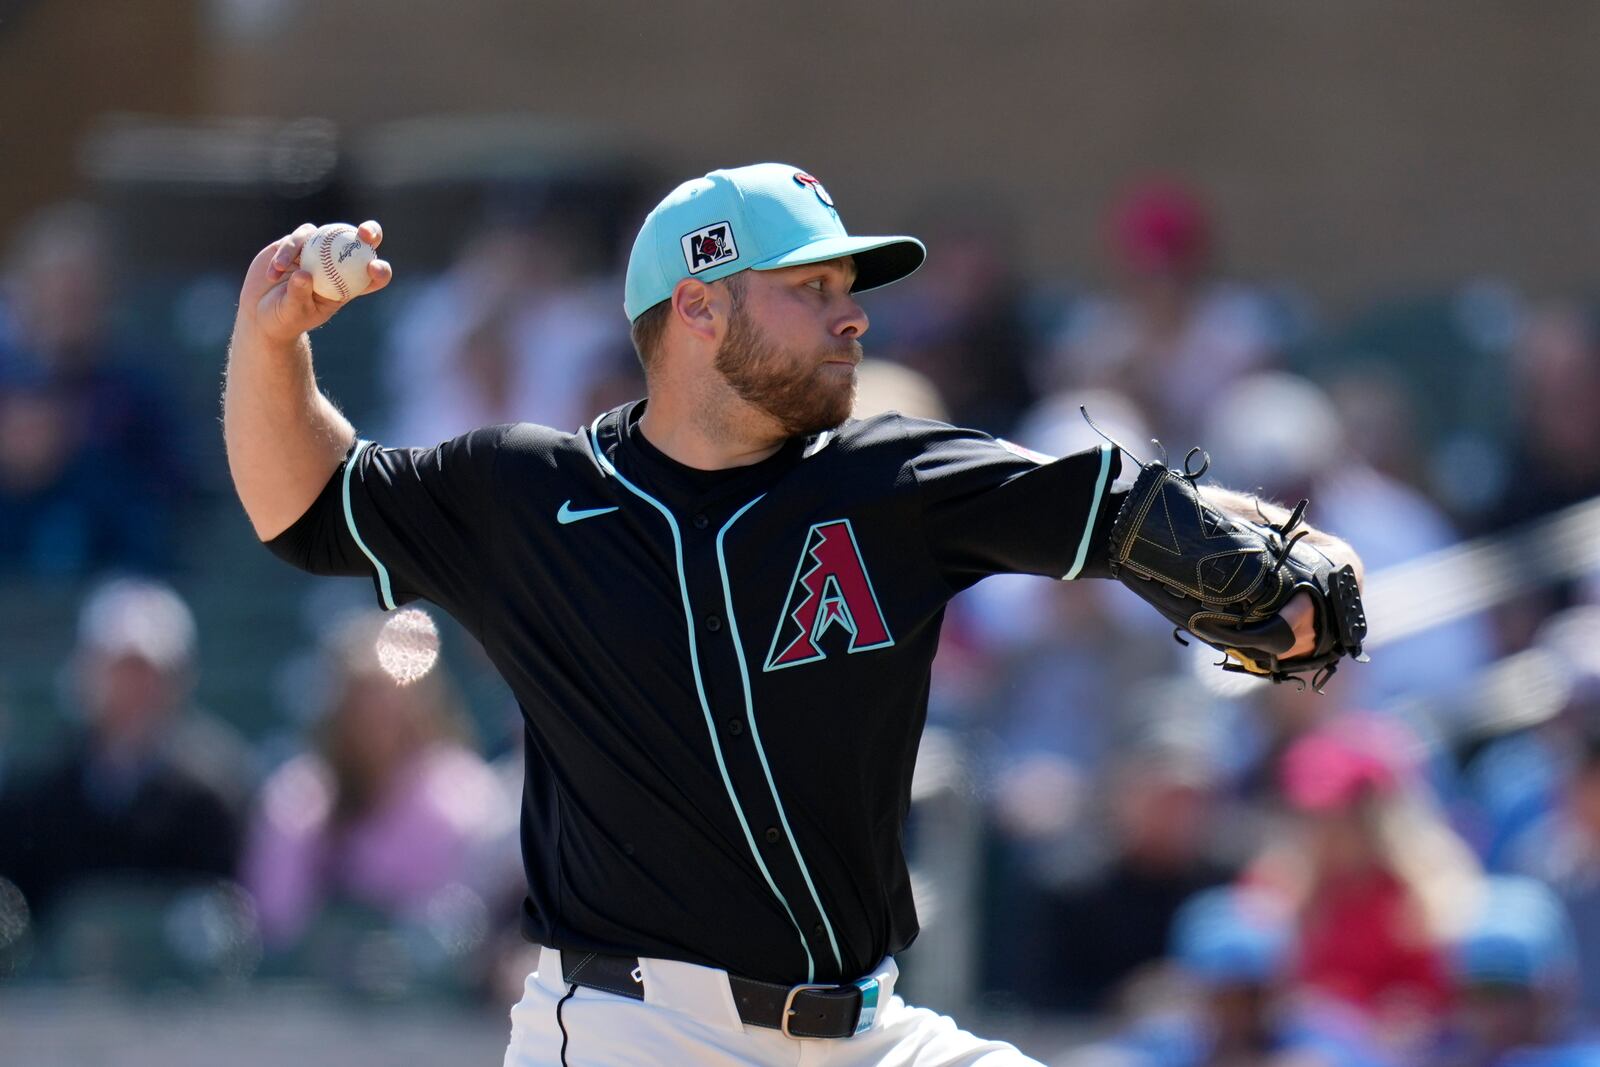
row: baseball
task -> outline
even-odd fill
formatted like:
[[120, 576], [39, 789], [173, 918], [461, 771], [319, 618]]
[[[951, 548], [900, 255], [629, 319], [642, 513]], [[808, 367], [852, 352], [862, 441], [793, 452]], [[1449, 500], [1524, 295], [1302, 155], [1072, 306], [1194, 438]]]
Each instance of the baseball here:
[[344, 301], [365, 291], [371, 282], [366, 266], [373, 261], [376, 254], [373, 248], [359, 238], [357, 228], [347, 223], [332, 223], [320, 226], [303, 247], [300, 257], [300, 267], [311, 274], [314, 293], [329, 300]]
[[416, 609], [404, 609], [390, 616], [379, 634], [376, 645], [377, 656], [382, 669], [400, 685], [407, 685], [427, 675], [434, 668], [439, 652], [439, 633], [431, 617], [426, 613]]

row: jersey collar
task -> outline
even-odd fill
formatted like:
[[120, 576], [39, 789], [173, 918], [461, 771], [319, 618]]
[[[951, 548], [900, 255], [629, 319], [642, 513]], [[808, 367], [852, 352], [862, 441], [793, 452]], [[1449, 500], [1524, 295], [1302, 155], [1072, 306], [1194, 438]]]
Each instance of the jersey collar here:
[[648, 401], [644, 398], [623, 404], [602, 416], [597, 422], [595, 434], [599, 448], [627, 475], [682, 500], [704, 501], [762, 491], [779, 479], [806, 455], [811, 453], [816, 437], [795, 437], [784, 443], [777, 452], [755, 464], [716, 472], [700, 471], [677, 462], [650, 445], [636, 427]]

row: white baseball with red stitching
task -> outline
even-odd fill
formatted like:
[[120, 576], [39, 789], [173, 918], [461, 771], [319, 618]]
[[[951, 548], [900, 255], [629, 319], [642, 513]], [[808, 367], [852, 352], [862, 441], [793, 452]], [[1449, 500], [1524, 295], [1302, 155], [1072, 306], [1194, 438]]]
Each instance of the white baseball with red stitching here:
[[368, 288], [370, 280], [366, 267], [376, 256], [373, 248], [360, 239], [356, 227], [346, 223], [331, 223], [318, 228], [302, 249], [300, 256], [300, 268], [310, 272], [316, 294], [330, 300], [343, 301], [360, 294]]

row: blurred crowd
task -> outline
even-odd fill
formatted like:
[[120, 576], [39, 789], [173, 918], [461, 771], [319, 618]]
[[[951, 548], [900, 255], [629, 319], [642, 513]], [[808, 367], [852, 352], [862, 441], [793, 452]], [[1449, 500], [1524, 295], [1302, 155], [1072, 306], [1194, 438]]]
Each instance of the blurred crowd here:
[[[1317, 694], [1226, 677], [1118, 585], [996, 577], [953, 603], [936, 669], [929, 728], [955, 740], [980, 822], [978, 906], [971, 923], [985, 1008], [1079, 1018], [1083, 1036], [1050, 1062], [1131, 1065], [1600, 1064], [1586, 1037], [1600, 1019], [1600, 579], [1579, 573], [1509, 591], [1499, 602], [1390, 641]], [[104, 221], [82, 203], [46, 209], [13, 238], [0, 285], [0, 581], [90, 581], [57, 703], [65, 741], [43, 759], [11, 760], [0, 731], [0, 980], [134, 970], [154, 953], [200, 981], [308, 974], [378, 996], [427, 987], [509, 1004], [530, 962], [513, 929], [522, 878], [516, 832], [521, 765], [509, 723], [483, 737], [449, 668], [404, 687], [378, 669], [372, 613], [322, 620], [301, 715], [270, 745], [194, 699], [201, 624], [166, 579], [207, 565], [181, 555], [180, 532], [197, 512], [236, 509], [194, 457], [214, 411], [189, 409], [153, 354], [117, 332]], [[1352, 542], [1373, 574], [1600, 499], [1600, 318], [1580, 299], [1537, 299], [1473, 278], [1449, 293], [1391, 294], [1334, 315], [1285, 284], [1230, 276], [1223, 230], [1198, 189], [1166, 179], [1133, 184], [1105, 208], [1101, 280], [1028, 279], [1011, 257], [1016, 226], [990, 199], [946, 198], [907, 223], [932, 250], [918, 275], [863, 302], [872, 318], [857, 413], [893, 408], [979, 428], [1054, 456], [1098, 442], [1078, 410], [1135, 452], [1209, 450], [1218, 482], [1283, 502], [1310, 498], [1309, 521]], [[643, 389], [620, 308], [619, 263], [584, 260], [580, 219], [485, 223], [445, 270], [393, 293], [377, 362], [383, 416], [362, 432], [392, 445], [426, 445], [486, 423], [523, 419], [569, 429]], [[948, 845], [915, 834], [918, 856]]]

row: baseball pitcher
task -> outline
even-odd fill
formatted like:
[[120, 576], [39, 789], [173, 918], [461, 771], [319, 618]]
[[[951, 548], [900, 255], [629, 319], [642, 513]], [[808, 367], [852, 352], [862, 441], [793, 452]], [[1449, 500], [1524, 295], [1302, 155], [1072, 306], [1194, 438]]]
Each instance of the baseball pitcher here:
[[[1231, 669], [1319, 683], [1365, 634], [1353, 553], [1284, 512], [1198, 484], [1201, 471], [1146, 464], [1126, 492], [1113, 488], [1126, 456], [1114, 443], [1052, 461], [971, 430], [894, 414], [849, 421], [867, 317], [855, 297], [915, 272], [926, 252], [914, 237], [848, 235], [828, 190], [802, 169], [770, 163], [713, 172], [678, 186], [644, 219], [628, 263], [624, 300], [648, 393], [571, 431], [524, 423], [483, 428], [431, 448], [387, 448], [361, 438], [315, 385], [308, 332], [338, 312], [297, 265], [310, 225], [263, 248], [245, 276], [224, 393], [225, 433], [233, 481], [258, 536], [281, 558], [314, 574], [368, 576], [385, 610], [425, 597], [473, 632], [517, 697], [524, 721], [527, 769], [521, 819], [527, 886], [523, 932], [543, 949], [513, 1018], [507, 1066], [648, 1064], [987, 1065], [1033, 1063], [1010, 1045], [981, 1039], [895, 996], [895, 957], [918, 933], [901, 836], [941, 622], [949, 598], [990, 574], [1019, 571], [1058, 580], [1116, 577], [1136, 589], [1181, 630], [1217, 646]], [[391, 279], [388, 263], [368, 264], [372, 293]], [[376, 249], [382, 230], [369, 221], [359, 236]]]

